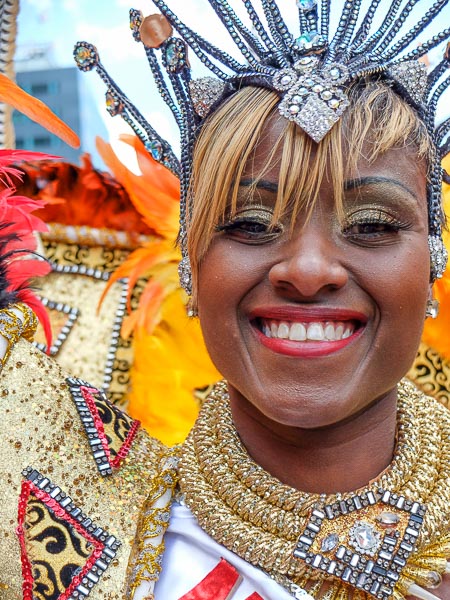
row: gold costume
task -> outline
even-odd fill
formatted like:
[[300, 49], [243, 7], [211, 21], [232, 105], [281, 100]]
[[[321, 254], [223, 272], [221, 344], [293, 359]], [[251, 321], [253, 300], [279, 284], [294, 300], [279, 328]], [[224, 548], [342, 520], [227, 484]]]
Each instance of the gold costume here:
[[[135, 542], [138, 523], [142, 515], [152, 481], [166, 452], [164, 446], [150, 437], [130, 418], [116, 408], [97, 390], [86, 384], [85, 389], [79, 380], [68, 380], [56, 362], [23, 339], [11, 340], [10, 353], [1, 375], [1, 397], [0, 410], [3, 426], [1, 432], [1, 480], [0, 530], [2, 565], [0, 577], [0, 598], [8, 600], [24, 597], [38, 600], [77, 597], [66, 592], [69, 587], [74, 591], [80, 588], [78, 598], [83, 598], [82, 587], [91, 590], [90, 599], [124, 600], [126, 590], [126, 574]], [[2, 312], [2, 324], [6, 315]]]
[[[2, 460], [0, 470], [0, 534], [3, 562], [0, 580], [1, 600], [62, 600], [75, 599], [110, 600], [133, 599], [142, 585], [147, 585], [149, 600], [160, 573], [171, 503], [177, 486], [204, 530], [218, 542], [267, 572], [286, 589], [300, 583], [313, 598], [351, 598], [350, 589], [337, 569], [335, 577], [313, 570], [302, 560], [302, 544], [314, 527], [321, 529], [311, 549], [329, 565], [334, 552], [339, 569], [339, 551], [331, 539], [338, 534], [341, 545], [356, 545], [354, 530], [363, 525], [376, 541], [372, 555], [376, 565], [397, 558], [400, 566], [391, 575], [397, 577], [392, 599], [403, 600], [411, 584], [427, 586], [442, 579], [450, 549], [450, 511], [449, 464], [450, 417], [446, 409], [405, 382], [399, 385], [399, 429], [397, 449], [390, 468], [362, 491], [328, 497], [305, 494], [281, 484], [252, 461], [243, 447], [231, 421], [226, 384], [217, 384], [206, 400], [192, 432], [182, 448], [170, 450], [152, 438], [133, 420], [108, 401], [103, 393], [85, 381], [64, 375], [60, 367], [23, 337], [29, 339], [35, 324], [31, 311], [22, 304], [0, 311], [0, 332], [6, 344], [4, 367], [0, 376]], [[397, 545], [389, 560], [382, 557], [381, 536]], [[372, 596], [360, 589], [357, 598], [367, 600]], [[362, 565], [369, 565], [368, 557], [361, 557]], [[363, 577], [360, 564], [354, 572]]]

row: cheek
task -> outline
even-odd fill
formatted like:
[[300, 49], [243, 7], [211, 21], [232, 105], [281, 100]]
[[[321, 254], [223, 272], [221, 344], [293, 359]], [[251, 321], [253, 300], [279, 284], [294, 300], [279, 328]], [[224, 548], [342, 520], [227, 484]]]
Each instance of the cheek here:
[[223, 244], [213, 243], [199, 266], [198, 277], [198, 311], [205, 342], [214, 361], [214, 354], [226, 351], [230, 338], [235, 336], [236, 311], [240, 300], [242, 283], [241, 269], [237, 270], [234, 261], [229, 257], [230, 248]]
[[399, 251], [398, 255], [393, 254], [391, 261], [382, 268], [378, 264], [376, 273], [372, 273], [372, 280], [376, 285], [371, 287], [369, 292], [375, 300], [379, 310], [378, 335], [378, 343], [382, 351], [379, 355], [379, 359], [387, 365], [391, 363], [403, 374], [409, 369], [415, 357], [424, 326], [426, 306], [429, 294], [429, 277], [430, 273], [428, 244], [421, 239], [420, 243], [412, 244], [403, 251]]

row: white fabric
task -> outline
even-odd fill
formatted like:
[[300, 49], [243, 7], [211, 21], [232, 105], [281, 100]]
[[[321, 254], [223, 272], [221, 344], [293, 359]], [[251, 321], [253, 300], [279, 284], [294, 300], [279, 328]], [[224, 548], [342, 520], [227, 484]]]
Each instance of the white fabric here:
[[[162, 572], [160, 578], [155, 587], [155, 600], [177, 600], [201, 582], [204, 578], [219, 562], [222, 557], [235, 568], [241, 576], [242, 580], [239, 586], [232, 596], [232, 600], [245, 600], [255, 591], [265, 600], [292, 600], [293, 596], [273, 581], [268, 576], [216, 542], [200, 528], [190, 510], [184, 505], [174, 503], [171, 510], [170, 524], [164, 538], [166, 547], [163, 558]], [[301, 598], [307, 600], [313, 600], [311, 596], [307, 594]]]

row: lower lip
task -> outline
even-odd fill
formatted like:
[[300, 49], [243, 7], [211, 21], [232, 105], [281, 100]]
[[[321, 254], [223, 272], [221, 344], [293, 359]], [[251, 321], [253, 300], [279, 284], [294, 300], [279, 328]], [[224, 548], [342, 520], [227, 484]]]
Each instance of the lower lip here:
[[326, 356], [334, 353], [346, 347], [361, 335], [363, 327], [360, 328], [349, 337], [338, 341], [294, 341], [286, 339], [272, 338], [267, 337], [257, 328], [253, 327], [256, 334], [263, 345], [276, 353], [295, 357], [310, 358]]

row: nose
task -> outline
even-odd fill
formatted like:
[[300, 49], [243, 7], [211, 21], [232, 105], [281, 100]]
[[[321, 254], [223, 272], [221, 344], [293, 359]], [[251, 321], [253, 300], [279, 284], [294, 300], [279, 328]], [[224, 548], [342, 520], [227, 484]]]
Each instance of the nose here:
[[320, 225], [309, 223], [299, 231], [294, 232], [290, 239], [280, 249], [281, 254], [278, 261], [274, 263], [269, 272], [269, 279], [272, 285], [278, 290], [307, 299], [312, 298], [325, 290], [337, 290], [346, 285], [349, 276], [347, 269], [341, 260], [340, 251], [332, 237], [332, 233], [324, 230]]

